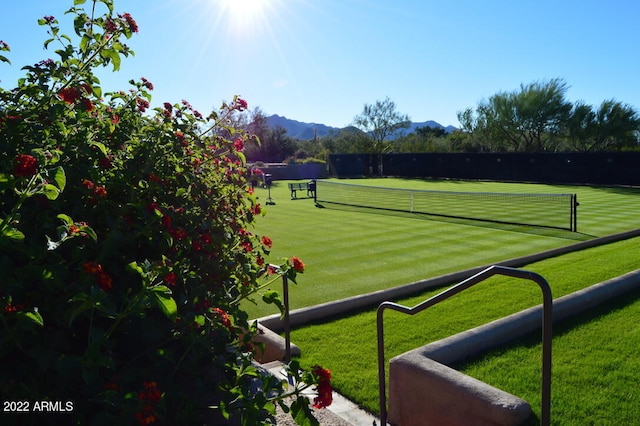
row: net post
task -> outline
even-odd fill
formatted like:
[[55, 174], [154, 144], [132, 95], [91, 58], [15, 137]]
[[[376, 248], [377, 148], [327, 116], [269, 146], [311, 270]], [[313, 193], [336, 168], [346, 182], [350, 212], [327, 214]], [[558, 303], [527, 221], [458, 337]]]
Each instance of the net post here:
[[313, 189], [313, 195], [314, 205], [317, 205], [317, 190], [318, 188], [317, 181], [316, 179], [312, 179]]
[[572, 230], [573, 232], [577, 232], [577, 208], [578, 204], [577, 199], [577, 194], [573, 194], [572, 197]]

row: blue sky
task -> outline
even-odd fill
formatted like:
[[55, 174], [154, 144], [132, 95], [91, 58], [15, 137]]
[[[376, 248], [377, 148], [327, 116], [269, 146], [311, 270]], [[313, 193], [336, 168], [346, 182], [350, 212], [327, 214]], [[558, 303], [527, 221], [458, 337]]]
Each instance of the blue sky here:
[[[567, 99], [573, 102], [580, 100], [595, 106], [610, 98], [640, 109], [640, 2], [625, 0], [437, 0], [115, 0], [116, 11], [131, 13], [141, 29], [128, 43], [137, 55], [124, 61], [119, 73], [100, 73], [104, 90], [128, 90], [127, 80], [145, 77], [155, 85], [153, 103], [188, 101], [204, 115], [237, 93], [247, 100], [250, 108], [260, 107], [266, 115], [276, 114], [301, 121], [344, 127], [368, 104], [389, 97], [401, 113], [408, 114], [414, 122], [434, 120], [444, 125], [458, 125], [457, 113], [499, 92], [517, 90], [522, 84], [562, 77], [568, 85]], [[9, 89], [23, 73], [19, 68], [56, 55], [42, 49], [42, 43], [47, 37], [44, 27], [37, 26], [37, 19], [49, 14], [61, 19], [73, 0], [4, 1], [0, 13], [0, 39], [10, 44], [12, 65], [0, 64], [0, 88]]]

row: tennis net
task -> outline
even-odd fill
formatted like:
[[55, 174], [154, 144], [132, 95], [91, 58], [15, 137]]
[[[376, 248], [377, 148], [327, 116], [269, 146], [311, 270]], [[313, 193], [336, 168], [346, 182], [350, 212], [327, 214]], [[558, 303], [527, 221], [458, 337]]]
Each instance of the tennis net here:
[[413, 213], [513, 224], [565, 229], [577, 232], [577, 203], [575, 194], [540, 194], [518, 193], [463, 192], [403, 189], [360, 185], [318, 180], [316, 184], [316, 204], [327, 203]]

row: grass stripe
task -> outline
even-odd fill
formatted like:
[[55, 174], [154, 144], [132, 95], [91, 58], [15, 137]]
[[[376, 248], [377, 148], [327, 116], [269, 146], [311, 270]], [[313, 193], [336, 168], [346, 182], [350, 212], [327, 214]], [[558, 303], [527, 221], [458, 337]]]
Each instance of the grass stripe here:
[[[640, 191], [632, 188], [602, 188], [482, 182], [429, 181], [406, 179], [363, 179], [349, 181], [369, 185], [421, 189], [496, 192], [535, 193], [577, 193], [581, 205], [579, 209], [578, 233], [523, 226], [493, 224], [467, 220], [448, 220], [408, 214], [378, 214], [360, 209], [316, 208], [311, 199], [291, 200], [286, 182], [276, 182], [270, 190], [276, 205], [266, 206], [267, 216], [258, 219], [255, 232], [270, 236], [274, 240], [273, 258], [298, 256], [306, 263], [307, 271], [299, 278], [300, 285], [290, 289], [293, 309], [409, 283], [443, 274], [554, 248], [597, 236], [602, 236], [640, 227], [640, 217], [632, 212], [640, 211]], [[277, 313], [273, 307], [247, 304], [246, 308], [253, 318]], [[607, 216], [607, 206], [614, 206], [622, 212], [611, 219]], [[268, 190], [259, 187], [256, 192], [264, 204]]]
[[[505, 277], [493, 277], [484, 283], [468, 290], [461, 295], [434, 307], [415, 317], [407, 317], [394, 312], [385, 313], [385, 327], [386, 353], [389, 358], [428, 343], [485, 323], [540, 303], [541, 297], [536, 285], [521, 285]], [[292, 331], [292, 340], [303, 349], [302, 363], [306, 365], [321, 364], [334, 372], [336, 388], [372, 412], [378, 412], [377, 388], [376, 325], [375, 311], [365, 311], [327, 323], [313, 325]], [[525, 269], [540, 273], [550, 284], [555, 298], [619, 275], [624, 271], [635, 270], [640, 263], [640, 254], [637, 249], [640, 238], [630, 240], [569, 254], [528, 265]], [[534, 379], [523, 373], [522, 389], [505, 389], [530, 401], [535, 411], [539, 408], [540, 358], [540, 349], [531, 349], [531, 356], [538, 360], [525, 365], [537, 373]], [[554, 375], [554, 394], [580, 392], [589, 385], [590, 377], [584, 377], [579, 389], [568, 383], [563, 383]], [[434, 290], [399, 302], [407, 306], [414, 306], [441, 290]], [[554, 373], [563, 351], [555, 342], [559, 339], [557, 335], [554, 339]], [[561, 402], [554, 399], [554, 416], [560, 415], [555, 410]], [[583, 340], [581, 345], [588, 349], [592, 342]], [[495, 374], [495, 370], [487, 369], [485, 377]], [[633, 383], [638, 382], [638, 369]], [[513, 363], [512, 369], [521, 367]], [[527, 384], [533, 380], [532, 388]]]
[[[582, 240], [640, 228], [640, 189], [542, 185], [484, 182], [429, 181], [405, 179], [363, 179], [350, 182], [368, 185], [456, 191], [544, 193], [577, 193], [580, 204], [578, 216], [578, 233], [528, 227], [506, 226], [460, 220], [447, 220], [401, 214], [374, 214], [357, 209], [318, 209], [310, 199], [290, 200], [286, 182], [276, 182], [271, 191], [277, 205], [267, 207], [267, 215], [257, 223], [256, 233], [269, 235], [274, 241], [274, 257], [300, 256], [308, 267], [290, 293], [293, 307], [301, 307], [403, 284], [443, 274], [566, 245]], [[334, 371], [336, 388], [372, 411], [377, 411], [377, 385], [375, 313], [361, 312], [331, 322], [293, 330], [293, 341], [302, 348], [304, 365], [322, 364]], [[514, 285], [496, 279], [480, 286], [484, 290], [470, 293], [418, 318], [394, 318], [392, 313], [385, 321], [388, 328], [396, 330], [388, 341], [387, 355], [391, 356], [530, 306], [540, 299], [537, 289]], [[550, 281], [556, 297], [635, 269], [640, 263], [637, 239], [546, 260], [529, 266]], [[561, 424], [570, 424], [574, 418], [588, 419], [590, 414], [601, 420], [597, 424], [606, 424], [616, 415], [602, 411], [608, 396], [598, 392], [584, 392], [597, 381], [596, 391], [606, 383], [586, 377], [573, 383], [554, 375], [554, 403], [552, 414]], [[559, 336], [554, 343], [554, 356], [560, 358], [565, 351], [569, 354], [568, 365], [579, 361], [598, 365], [585, 354], [571, 360], [571, 349], [562, 350]], [[636, 372], [628, 372], [624, 361], [625, 368], [612, 371], [612, 375], [630, 383], [638, 383]], [[523, 389], [513, 392], [528, 399], [540, 383], [537, 377], [532, 386], [524, 379]], [[427, 293], [401, 301], [409, 306], [419, 303], [433, 293]], [[582, 338], [569, 345], [589, 348], [593, 341]], [[254, 316], [268, 315], [274, 311], [254, 310]], [[506, 300], [500, 290], [506, 287], [513, 291]], [[266, 190], [258, 189], [259, 198], [266, 200]], [[629, 324], [636, 324], [640, 318], [631, 315]], [[568, 399], [556, 400], [557, 391]], [[607, 349], [609, 358], [616, 348]], [[572, 424], [596, 424], [579, 421]], [[487, 303], [502, 300], [503, 304]]]

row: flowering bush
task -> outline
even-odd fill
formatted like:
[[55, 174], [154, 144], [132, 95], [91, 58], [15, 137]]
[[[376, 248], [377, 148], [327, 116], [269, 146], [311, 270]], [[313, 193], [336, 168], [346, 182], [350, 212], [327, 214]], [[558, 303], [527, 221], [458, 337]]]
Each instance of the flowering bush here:
[[[237, 97], [206, 118], [184, 101], [150, 110], [152, 83], [143, 78], [126, 91], [103, 93], [93, 69], [108, 66], [118, 71], [121, 59], [133, 53], [124, 42], [139, 30], [131, 14], [115, 14], [113, 0], [93, 0], [86, 13], [83, 0], [73, 0], [75, 39], [61, 33], [57, 19], [48, 15], [39, 21], [51, 35], [44, 47], [56, 46], [57, 60], [47, 59], [26, 68], [26, 74], [12, 91], [0, 89], [0, 353], [0, 393], [2, 400], [38, 404], [44, 400], [62, 412], [53, 417], [17, 416], [21, 424], [72, 421], [76, 424], [268, 424], [278, 402], [301, 423], [315, 424], [307, 400], [299, 394], [303, 388], [317, 384], [317, 407], [330, 404], [330, 377], [325, 370], [302, 372], [294, 360], [288, 371], [297, 385], [287, 391], [273, 376], [261, 374], [253, 362], [255, 325], [250, 323], [239, 302], [257, 294], [284, 273], [292, 280], [305, 269], [301, 259], [291, 257], [275, 268], [266, 262], [273, 241], [250, 231], [251, 224], [263, 211], [247, 182], [250, 176], [242, 151], [247, 134], [226, 125], [228, 115], [247, 109], [247, 102]], [[0, 41], [0, 62], [8, 62], [9, 44]], [[271, 291], [264, 300], [280, 304]], [[291, 408], [280, 401], [293, 395]]]

